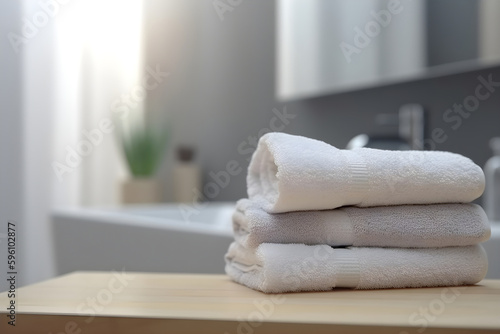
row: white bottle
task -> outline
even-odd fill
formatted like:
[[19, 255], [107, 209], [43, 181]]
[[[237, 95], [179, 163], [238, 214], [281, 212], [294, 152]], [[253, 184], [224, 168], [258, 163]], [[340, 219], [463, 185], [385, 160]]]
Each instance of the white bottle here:
[[490, 146], [493, 151], [494, 156], [489, 159], [485, 165], [484, 169], [486, 186], [484, 204], [486, 213], [491, 222], [500, 222], [500, 137], [490, 139]]

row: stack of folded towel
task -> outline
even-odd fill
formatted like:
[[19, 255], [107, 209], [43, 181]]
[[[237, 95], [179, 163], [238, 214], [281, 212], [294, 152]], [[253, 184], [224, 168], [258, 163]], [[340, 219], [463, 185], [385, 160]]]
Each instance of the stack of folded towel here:
[[488, 263], [485, 252], [479, 244], [490, 237], [490, 229], [487, 217], [480, 206], [469, 203], [480, 196], [485, 188], [483, 171], [469, 159], [457, 154], [431, 151], [387, 151], [363, 148], [351, 150], [341, 150], [317, 140], [280, 133], [270, 133], [262, 136], [250, 163], [247, 178], [249, 199], [239, 200], [233, 218], [235, 240], [226, 254], [226, 272], [234, 280], [254, 289], [269, 293], [329, 290], [333, 288], [367, 289], [464, 285], [477, 283], [486, 275]]

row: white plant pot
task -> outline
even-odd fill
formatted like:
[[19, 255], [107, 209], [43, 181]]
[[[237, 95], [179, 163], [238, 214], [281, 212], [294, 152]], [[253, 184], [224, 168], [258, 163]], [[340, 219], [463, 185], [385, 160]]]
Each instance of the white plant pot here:
[[158, 203], [162, 201], [162, 189], [160, 181], [156, 179], [150, 178], [134, 178], [123, 181], [121, 185], [121, 199], [122, 203], [127, 204], [135, 204], [154, 203]]

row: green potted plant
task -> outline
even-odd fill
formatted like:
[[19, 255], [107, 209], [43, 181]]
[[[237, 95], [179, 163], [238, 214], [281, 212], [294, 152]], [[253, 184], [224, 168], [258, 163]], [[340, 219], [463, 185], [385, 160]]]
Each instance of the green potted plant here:
[[157, 170], [164, 157], [167, 140], [167, 131], [166, 127], [159, 127], [145, 120], [131, 119], [129, 123], [124, 122], [118, 127], [120, 130], [118, 134], [123, 151], [126, 163], [132, 177], [122, 182], [121, 193], [123, 203], [154, 203], [162, 201], [162, 191], [161, 182], [155, 176]]

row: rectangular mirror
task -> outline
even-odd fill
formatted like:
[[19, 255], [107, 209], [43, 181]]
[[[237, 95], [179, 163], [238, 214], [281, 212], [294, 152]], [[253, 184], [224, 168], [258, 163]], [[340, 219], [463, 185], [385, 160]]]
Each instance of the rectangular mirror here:
[[279, 99], [284, 101], [350, 91], [395, 83], [485, 68], [500, 63], [500, 39], [496, 36], [500, 29], [500, 0], [368, 0], [362, 1], [340, 0], [277, 0], [277, 55], [276, 92]]

